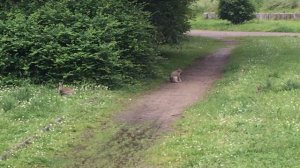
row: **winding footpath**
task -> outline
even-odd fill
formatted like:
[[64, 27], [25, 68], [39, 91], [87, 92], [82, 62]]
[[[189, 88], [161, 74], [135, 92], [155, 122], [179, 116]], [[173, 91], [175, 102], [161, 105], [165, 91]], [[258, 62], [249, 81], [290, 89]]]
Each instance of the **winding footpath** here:
[[296, 36], [300, 37], [300, 33], [284, 33], [262, 32], [234, 32], [212, 31], [192, 30], [186, 35], [195, 36], [207, 37], [220, 40], [225, 43], [225, 47], [218, 50], [216, 52], [194, 62], [191, 66], [184, 70], [183, 75], [183, 83], [169, 83], [165, 84], [158, 89], [148, 94], [141, 97], [137, 102], [132, 105], [125, 111], [121, 113], [117, 116], [118, 120], [131, 124], [141, 124], [150, 123], [160, 131], [168, 131], [171, 127], [172, 123], [180, 117], [184, 110], [204, 97], [213, 85], [215, 81], [221, 78], [224, 65], [226, 64], [231, 52], [237, 45], [237, 40], [228, 40], [234, 37], [263, 36]]
[[[185, 69], [182, 75], [183, 83], [164, 83], [161, 87], [142, 96], [135, 102], [128, 107], [125, 111], [121, 112], [115, 117], [116, 121], [125, 125], [113, 138], [108, 141], [109, 143], [97, 149], [99, 155], [95, 156], [85, 156], [80, 155], [75, 158], [72, 167], [113, 167], [111, 168], [127, 167], [133, 164], [137, 167], [146, 167], [139, 165], [143, 160], [135, 155], [135, 154], [150, 147], [153, 142], [161, 135], [172, 130], [172, 124], [181, 117], [185, 109], [204, 98], [207, 93], [212, 87], [215, 81], [221, 78], [223, 70], [233, 49], [238, 45], [238, 41], [234, 40], [229, 37], [262, 36], [300, 36], [300, 33], [273, 33], [251, 32], [230, 32], [208, 31], [193, 30], [187, 33], [189, 36], [200, 36], [218, 39], [224, 42], [225, 47], [220, 49], [213, 53], [197, 60], [189, 67]], [[102, 166], [97, 165], [97, 160], [105, 160], [107, 164]], [[111, 153], [109, 149], [115, 149]], [[129, 128], [135, 128], [130, 130]]]
[[232, 40], [222, 40], [227, 45], [223, 48], [219, 49], [214, 53], [203, 58], [197, 60], [189, 67], [183, 70], [182, 77], [183, 83], [166, 83], [158, 89], [153, 91], [152, 92], [141, 97], [131, 106], [128, 109], [117, 116], [120, 121], [132, 124], [149, 124], [153, 127], [157, 127], [159, 131], [169, 131], [173, 122], [178, 119], [186, 108], [192, 105], [200, 99], [204, 97], [215, 81], [221, 77], [223, 68], [229, 57], [231, 52], [236, 46], [236, 42]]

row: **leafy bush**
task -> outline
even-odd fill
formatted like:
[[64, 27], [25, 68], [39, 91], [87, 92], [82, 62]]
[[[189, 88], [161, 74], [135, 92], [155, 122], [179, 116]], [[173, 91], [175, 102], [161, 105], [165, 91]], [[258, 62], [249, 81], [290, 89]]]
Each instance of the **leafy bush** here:
[[252, 19], [255, 17], [254, 12], [255, 12], [255, 8], [253, 4], [252, 4], [250, 0], [220, 0], [219, 5], [219, 17], [224, 20], [227, 20], [233, 23], [234, 24], [239, 24], [243, 23]]
[[189, 8], [190, 4], [195, 0], [142, 0], [138, 0], [138, 2], [143, 3], [141, 4], [146, 3], [145, 10], [151, 12], [151, 20], [152, 24], [156, 27], [158, 33], [157, 36], [161, 43], [177, 43], [181, 41], [181, 40], [184, 36], [183, 34], [190, 29], [190, 27], [189, 20], [192, 14], [190, 9]]
[[[149, 21], [149, 13], [142, 11], [143, 6], [120, 0], [64, 0], [43, 2], [43, 4], [33, 4], [27, 6], [27, 8], [23, 8], [25, 0], [19, 3], [2, 14], [4, 19], [0, 21], [0, 75], [5, 76], [19, 78], [29, 78], [38, 83], [50, 81], [56, 82], [62, 80], [71, 82], [84, 80], [97, 82], [109, 86], [116, 86], [121, 83], [128, 83], [137, 78], [143, 78], [147, 74], [155, 73], [154, 67], [157, 57], [155, 47], [154, 29]], [[29, 6], [36, 10], [28, 10]]]

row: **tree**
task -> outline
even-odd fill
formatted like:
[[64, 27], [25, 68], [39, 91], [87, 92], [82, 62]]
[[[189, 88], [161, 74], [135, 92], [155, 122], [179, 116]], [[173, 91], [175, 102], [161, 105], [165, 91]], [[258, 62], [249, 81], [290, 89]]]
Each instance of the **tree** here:
[[234, 24], [240, 24], [250, 20], [254, 19], [255, 15], [254, 16], [255, 8], [253, 4], [252, 4], [250, 0], [220, 0], [219, 7], [219, 17], [224, 20], [227, 20]]
[[194, 0], [138, 0], [138, 3], [144, 3], [145, 5], [145, 10], [150, 12], [151, 14], [151, 20], [152, 24], [156, 27], [158, 34], [158, 38], [160, 42], [165, 43], [179, 43], [182, 38], [184, 33], [190, 29], [190, 25], [188, 21], [189, 21], [191, 14], [189, 7], [190, 5]]

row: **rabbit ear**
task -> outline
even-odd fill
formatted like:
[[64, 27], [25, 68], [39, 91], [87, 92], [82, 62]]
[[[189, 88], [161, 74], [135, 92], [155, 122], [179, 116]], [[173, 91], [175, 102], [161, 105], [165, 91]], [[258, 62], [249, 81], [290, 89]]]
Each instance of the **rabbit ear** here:
[[59, 89], [62, 89], [63, 87], [63, 83], [61, 82], [59, 82]]

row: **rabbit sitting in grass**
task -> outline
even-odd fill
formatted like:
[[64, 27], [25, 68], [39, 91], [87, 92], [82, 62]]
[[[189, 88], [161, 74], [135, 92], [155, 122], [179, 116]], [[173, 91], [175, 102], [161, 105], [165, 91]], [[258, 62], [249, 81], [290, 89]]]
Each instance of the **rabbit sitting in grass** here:
[[74, 93], [74, 89], [64, 87], [63, 85], [64, 84], [60, 82], [59, 85], [59, 89], [58, 87], [59, 91], [59, 94], [62, 96], [67, 96], [75, 94]]

